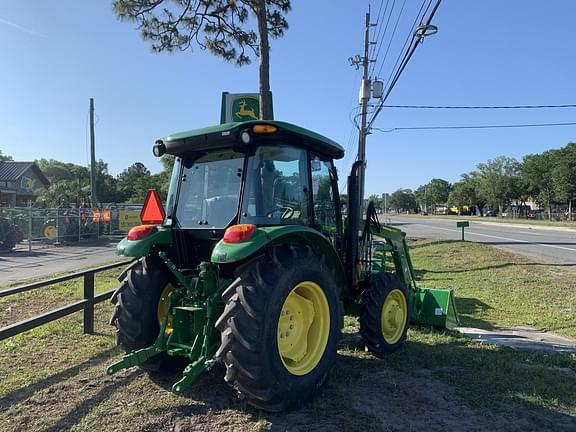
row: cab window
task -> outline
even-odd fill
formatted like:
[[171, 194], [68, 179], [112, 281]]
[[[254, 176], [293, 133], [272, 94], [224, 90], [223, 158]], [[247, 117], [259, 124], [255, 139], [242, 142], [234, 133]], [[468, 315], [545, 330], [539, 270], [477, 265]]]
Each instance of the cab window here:
[[245, 189], [242, 204], [241, 223], [249, 223], [261, 225], [298, 224], [309, 224], [310, 220], [307, 152], [303, 149], [287, 145], [279, 144], [267, 146], [261, 146], [256, 149], [254, 155], [248, 157]]
[[321, 160], [318, 156], [312, 155], [311, 162], [312, 188], [314, 208], [314, 220], [315, 224], [320, 226], [322, 231], [326, 234], [333, 234], [336, 229], [336, 212], [333, 192], [332, 187], [331, 166], [330, 162]]

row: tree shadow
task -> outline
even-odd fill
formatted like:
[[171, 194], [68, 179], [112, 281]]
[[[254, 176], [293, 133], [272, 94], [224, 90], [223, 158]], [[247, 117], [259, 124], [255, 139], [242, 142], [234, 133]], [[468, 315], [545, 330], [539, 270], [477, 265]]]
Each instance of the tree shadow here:
[[126, 376], [116, 379], [112, 382], [103, 386], [96, 394], [85, 400], [76, 406], [54, 424], [44, 430], [47, 432], [58, 432], [70, 429], [74, 426], [97, 406], [108, 399], [118, 388], [127, 386], [128, 385], [145, 372], [141, 370], [136, 369]]
[[58, 383], [72, 378], [78, 375], [88, 368], [104, 363], [115, 355], [119, 349], [115, 347], [111, 347], [84, 361], [55, 374], [39, 380], [25, 387], [13, 391], [1, 397], [0, 398], [0, 411], [4, 410], [11, 405], [21, 402], [27, 399], [35, 393], [48, 388]]
[[412, 241], [410, 244], [410, 249], [417, 249], [427, 247], [433, 245], [441, 245], [446, 244], [463, 243], [459, 240], [439, 239], [440, 240], [428, 239], [417, 239], [421, 242], [416, 241], [415, 243], [413, 238]]
[[473, 327], [490, 330], [495, 328], [493, 324], [489, 322], [475, 317], [479, 314], [488, 310], [493, 309], [493, 307], [486, 303], [476, 298], [462, 297], [456, 296], [455, 299], [457, 312], [462, 326]]
[[540, 266], [545, 267], [575, 267], [576, 263], [540, 263], [536, 262], [518, 263], [507, 262], [505, 263], [497, 264], [478, 267], [474, 267], [465, 269], [437, 270], [419, 269], [414, 271], [418, 281], [422, 282], [424, 275], [429, 274], [445, 274], [464, 273], [480, 271], [500, 269], [510, 267], [536, 267]]

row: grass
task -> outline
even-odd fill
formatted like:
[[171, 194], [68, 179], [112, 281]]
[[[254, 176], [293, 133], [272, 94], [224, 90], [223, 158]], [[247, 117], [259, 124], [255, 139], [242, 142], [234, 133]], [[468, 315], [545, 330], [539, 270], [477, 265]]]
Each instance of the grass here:
[[[576, 356], [539, 354], [480, 344], [455, 333], [422, 327], [411, 328], [404, 348], [379, 360], [363, 350], [356, 318], [348, 316], [337, 361], [330, 378], [317, 397], [301, 409], [279, 414], [265, 413], [246, 406], [223, 381], [224, 372], [219, 366], [206, 373], [181, 397], [170, 393], [169, 388], [178, 377], [178, 372], [168, 376], [149, 376], [135, 368], [110, 377], [105, 374], [106, 366], [120, 358], [121, 353], [114, 345], [113, 328], [106, 323], [113, 305], [104, 303], [96, 306], [96, 335], [82, 335], [81, 312], [0, 342], [0, 431], [27, 430], [61, 431], [136, 430], [309, 431], [357, 430], [376, 431], [426, 430], [576, 430]], [[550, 329], [569, 336], [575, 336], [573, 272], [565, 267], [537, 265], [524, 258], [486, 246], [469, 243], [417, 241], [412, 246], [413, 259], [423, 285], [455, 288], [458, 308], [465, 324], [488, 327], [527, 324]], [[48, 306], [81, 294], [81, 286], [64, 284], [35, 298], [28, 293], [10, 301], [13, 309], [39, 301]], [[116, 269], [101, 275], [97, 283], [98, 291], [115, 285]]]
[[522, 256], [488, 246], [470, 242], [443, 241], [439, 242], [412, 242], [411, 252], [416, 272], [423, 286], [455, 289], [457, 309], [464, 325], [488, 329], [500, 326], [516, 326], [525, 325], [537, 327], [563, 335], [576, 338], [576, 293], [574, 282], [576, 274], [573, 267], [559, 264], [544, 264], [536, 263]]

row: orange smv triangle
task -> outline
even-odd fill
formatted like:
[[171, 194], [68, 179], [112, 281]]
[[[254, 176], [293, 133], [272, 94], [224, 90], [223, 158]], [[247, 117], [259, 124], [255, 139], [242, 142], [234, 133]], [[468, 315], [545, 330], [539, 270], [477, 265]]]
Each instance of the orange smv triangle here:
[[141, 210], [140, 218], [143, 224], [162, 224], [164, 220], [165, 216], [165, 212], [158, 192], [156, 189], [150, 189], [147, 194], [142, 211]]

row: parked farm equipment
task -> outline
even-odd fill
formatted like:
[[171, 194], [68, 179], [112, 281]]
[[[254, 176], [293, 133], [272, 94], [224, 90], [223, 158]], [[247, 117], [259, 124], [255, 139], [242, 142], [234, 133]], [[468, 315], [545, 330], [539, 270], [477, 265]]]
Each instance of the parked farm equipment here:
[[173, 385], [173, 392], [181, 393], [203, 372], [219, 362], [226, 366], [225, 380], [254, 406], [271, 411], [279, 411], [310, 398], [324, 382], [334, 362], [344, 314], [359, 315], [360, 332], [366, 347], [379, 358], [399, 348], [405, 341], [409, 322], [450, 327], [457, 319], [452, 290], [418, 288], [403, 231], [379, 224], [373, 204], [362, 214], [357, 161], [348, 179], [347, 219], [343, 219], [334, 160], [343, 157], [344, 149], [333, 141], [314, 132], [280, 121], [252, 121], [225, 124], [169, 136], [153, 145], [155, 156], [174, 155], [175, 161], [165, 211], [155, 190], [149, 193], [141, 217], [144, 224], [133, 228], [117, 247], [117, 254], [139, 258], [120, 276], [121, 284], [111, 300], [117, 305], [110, 322], [117, 327], [117, 341], [127, 352], [123, 359], [107, 368], [109, 374], [137, 365], [147, 369], [169, 368], [171, 357], [184, 357], [190, 361], [180, 380]]

